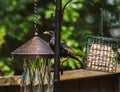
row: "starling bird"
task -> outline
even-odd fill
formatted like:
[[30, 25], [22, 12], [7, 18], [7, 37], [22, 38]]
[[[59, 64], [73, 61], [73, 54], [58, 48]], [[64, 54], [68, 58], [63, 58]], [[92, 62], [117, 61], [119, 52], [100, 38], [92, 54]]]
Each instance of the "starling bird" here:
[[[59, 63], [61, 63], [61, 66], [67, 59], [72, 58], [76, 60], [80, 63], [82, 68], [83, 68], [83, 64], [84, 66], [83, 62], [80, 61], [77, 56], [79, 56], [74, 52], [73, 51], [70, 47], [69, 47], [62, 41], [61, 41], [60, 45], [60, 49], [61, 53], [60, 51], [60, 57], [65, 57], [65, 60]], [[52, 50], [54, 51], [55, 45], [55, 35], [54, 31], [46, 31], [42, 34], [49, 35], [50, 39], [49, 44]]]

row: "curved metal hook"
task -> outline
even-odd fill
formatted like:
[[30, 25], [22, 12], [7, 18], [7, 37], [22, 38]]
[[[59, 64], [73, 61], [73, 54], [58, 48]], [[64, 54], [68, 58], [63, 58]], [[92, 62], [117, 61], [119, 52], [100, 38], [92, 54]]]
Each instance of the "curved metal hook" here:
[[[91, 5], [92, 6], [99, 10], [100, 12], [100, 8], [102, 7], [103, 8], [104, 7], [103, 3], [102, 3], [101, 7], [100, 7], [96, 6], [94, 2], [91, 0], [87, 0], [89, 1], [85, 4], [90, 3]], [[72, 0], [68, 0], [63, 7], [62, 12], [62, 16], [66, 7]]]
[[72, 0], [68, 0], [63, 7], [62, 11], [63, 13], [66, 7]]
[[68, 0], [63, 7], [61, 13], [61, 17], [62, 15], [61, 20], [63, 20], [63, 17], [64, 11], [66, 7], [72, 0]]

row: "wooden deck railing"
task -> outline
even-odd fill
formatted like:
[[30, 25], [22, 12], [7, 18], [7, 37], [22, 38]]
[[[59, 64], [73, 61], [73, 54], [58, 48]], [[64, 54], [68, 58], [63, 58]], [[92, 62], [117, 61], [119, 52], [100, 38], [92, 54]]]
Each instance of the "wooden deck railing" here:
[[[69, 71], [65, 71], [63, 75], [61, 76], [60, 77], [61, 82], [60, 83], [60, 92], [120, 92], [120, 86], [119, 88], [120, 84], [119, 82], [120, 80], [120, 65], [118, 65], [117, 70], [117, 72], [115, 73], [111, 73], [95, 71], [91, 71], [82, 69]], [[12, 76], [10, 77], [0, 76], [0, 92], [20, 92], [20, 88], [19, 87], [21, 79], [21, 76]]]

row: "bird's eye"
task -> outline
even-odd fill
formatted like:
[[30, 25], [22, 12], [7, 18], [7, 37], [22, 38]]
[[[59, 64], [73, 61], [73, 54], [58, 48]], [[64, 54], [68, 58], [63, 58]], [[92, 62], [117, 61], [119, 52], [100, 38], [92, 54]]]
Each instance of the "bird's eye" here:
[[50, 34], [53, 34], [53, 32], [50, 32]]

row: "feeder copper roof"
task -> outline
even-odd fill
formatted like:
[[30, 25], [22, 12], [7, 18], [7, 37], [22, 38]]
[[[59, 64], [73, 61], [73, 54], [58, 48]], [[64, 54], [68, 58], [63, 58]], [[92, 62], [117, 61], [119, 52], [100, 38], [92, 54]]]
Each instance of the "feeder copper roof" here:
[[37, 36], [39, 35], [35, 35], [32, 39], [28, 41], [24, 44], [22, 45], [12, 52], [11, 53], [13, 58], [26, 59], [24, 58], [29, 59], [29, 58], [32, 59], [37, 59], [43, 57], [49, 57], [47, 58], [53, 57], [54, 53], [50, 47], [49, 47], [48, 43], [44, 41], [44, 40], [39, 37]]

